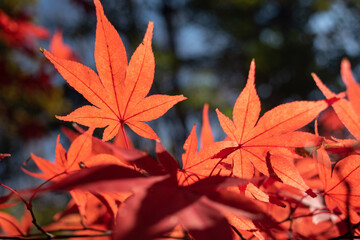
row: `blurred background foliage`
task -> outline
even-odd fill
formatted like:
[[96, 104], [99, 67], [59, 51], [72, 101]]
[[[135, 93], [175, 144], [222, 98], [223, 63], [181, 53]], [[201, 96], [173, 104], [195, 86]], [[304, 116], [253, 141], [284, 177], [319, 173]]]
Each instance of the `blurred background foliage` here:
[[[177, 105], [163, 117], [151, 124], [170, 152], [179, 157], [183, 151], [182, 146], [193, 124], [201, 125], [201, 113], [204, 103], [210, 103], [210, 120], [214, 130], [216, 140], [221, 140], [224, 136], [219, 127], [214, 109], [218, 108], [231, 117], [232, 106], [245, 84], [251, 59], [256, 59], [256, 86], [262, 101], [262, 112], [287, 101], [322, 98], [310, 76], [310, 72], [316, 72], [330, 88], [339, 92], [344, 89], [339, 80], [340, 61], [344, 56], [350, 59], [356, 78], [360, 77], [360, 2], [354, 0], [157, 0], [103, 0], [105, 14], [118, 31], [126, 47], [128, 59], [142, 40], [148, 21], [155, 21], [153, 45], [156, 62], [155, 80], [151, 92], [165, 94], [183, 94], [189, 99]], [[94, 51], [96, 16], [92, 0], [26, 0], [20, 1], [0, 0], [0, 152], [13, 154], [12, 158], [3, 160], [0, 175], [3, 181], [16, 181], [20, 163], [29, 158], [31, 152], [48, 159], [53, 159], [55, 140], [61, 126], [72, 126], [56, 119], [53, 115], [64, 115], [87, 102], [67, 84], [39, 51], [39, 47], [48, 48], [51, 39], [56, 30], [62, 30], [64, 41], [73, 49], [77, 60], [95, 70]], [[143, 149], [151, 149], [153, 143], [132, 135], [137, 146]], [[19, 181], [11, 186], [25, 187], [25, 181]]]

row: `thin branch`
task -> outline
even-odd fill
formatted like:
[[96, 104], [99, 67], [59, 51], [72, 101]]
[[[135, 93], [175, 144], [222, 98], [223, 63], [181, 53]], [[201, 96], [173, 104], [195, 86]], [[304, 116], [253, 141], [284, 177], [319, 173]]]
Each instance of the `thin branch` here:
[[18, 237], [0, 236], [0, 239], [7, 239], [26, 240], [40, 240], [55, 239], [72, 238], [76, 238], [99, 237], [110, 236], [112, 235], [112, 231], [108, 231], [100, 234], [84, 234], [78, 235], [70, 234], [66, 234], [52, 235], [50, 238], [46, 237], [36, 237], [32, 236]]
[[246, 238], [244, 238], [240, 232], [239, 232], [237, 228], [232, 225], [229, 226], [233, 229], [233, 230], [242, 240], [246, 240]]
[[13, 189], [3, 184], [0, 184], [2, 186], [6, 188], [12, 192], [22, 200], [26, 206], [26, 207], [30, 213], [32, 218], [32, 222], [35, 227], [46, 236], [46, 239], [50, 239], [54, 236], [53, 235], [47, 232], [38, 224], [33, 211], [32, 208], [32, 204], [28, 203], [20, 194]]
[[62, 175], [66, 173], [65, 171], [63, 172], [62, 172], [58, 174], [55, 175], [49, 179], [48, 179], [37, 187], [34, 191], [33, 195], [30, 197], [29, 201], [29, 205], [32, 206], [32, 202], [36, 195], [43, 186], [57, 177]]

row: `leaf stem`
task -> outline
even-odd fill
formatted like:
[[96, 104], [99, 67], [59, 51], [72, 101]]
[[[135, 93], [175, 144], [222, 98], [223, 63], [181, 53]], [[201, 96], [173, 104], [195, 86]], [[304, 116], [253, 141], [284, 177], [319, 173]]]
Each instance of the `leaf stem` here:
[[121, 128], [123, 136], [126, 146], [127, 149], [129, 149], [129, 144], [127, 138], [126, 132], [124, 127], [124, 123], [122, 121], [121, 123]]
[[66, 173], [67, 172], [62, 172], [60, 173], [55, 175], [49, 179], [48, 179], [37, 187], [34, 191], [34, 192], [30, 198], [29, 201], [29, 205], [32, 206], [32, 202], [35, 197], [39, 191], [43, 186], [51, 181], [57, 177], [62, 175]]

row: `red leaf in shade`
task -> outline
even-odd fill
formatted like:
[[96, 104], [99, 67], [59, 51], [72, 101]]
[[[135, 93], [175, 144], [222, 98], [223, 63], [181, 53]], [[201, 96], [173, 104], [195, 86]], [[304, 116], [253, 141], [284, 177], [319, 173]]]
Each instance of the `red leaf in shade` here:
[[46, 188], [46, 190], [67, 190], [78, 189], [90, 191], [103, 192], [109, 191], [132, 192], [144, 191], [148, 187], [157, 182], [162, 180], [168, 176], [147, 177], [137, 171], [130, 169], [126, 167], [112, 164], [106, 164], [104, 165], [94, 166], [76, 171]]
[[98, 75], [93, 71], [82, 64], [58, 58], [44, 49], [44, 54], [54, 65], [59, 72], [70, 85], [87, 99], [94, 106], [88, 105], [77, 109], [68, 115], [63, 117], [57, 117], [62, 120], [76, 122], [83, 125], [95, 128], [105, 128], [103, 136], [104, 141], [112, 139], [126, 124], [135, 132], [140, 136], [151, 139], [158, 139], [158, 137], [152, 129], [144, 122], [153, 120], [161, 116], [177, 103], [186, 99], [183, 95], [172, 96], [164, 95], [156, 95], [146, 96], [149, 92], [153, 82], [155, 64], [151, 44], [153, 28], [153, 23], [150, 22], [142, 44], [138, 46], [128, 65], [125, 49], [121, 40], [116, 30], [107, 19], [105, 15], [101, 4], [99, 0], [95, 0], [96, 11], [97, 15], [97, 26], [95, 46], [95, 59]]
[[230, 228], [223, 214], [230, 211], [236, 215], [256, 219], [261, 222], [271, 221], [261, 209], [249, 199], [242, 195], [236, 194], [236, 197], [230, 192], [219, 190], [220, 188], [242, 184], [248, 181], [234, 178], [215, 176], [198, 181], [197, 183], [186, 187], [179, 187], [173, 178], [168, 178], [151, 186], [147, 191], [140, 194], [136, 194], [126, 200], [123, 207], [119, 209], [114, 232], [114, 239], [152, 239], [169, 231], [179, 224], [192, 236], [196, 239], [231, 239], [231, 233]]
[[156, 152], [157, 158], [167, 173], [174, 177], [176, 177], [178, 169], [179, 169], [179, 165], [176, 159], [169, 153], [167, 151], [162, 145], [161, 142], [157, 142], [156, 145]]

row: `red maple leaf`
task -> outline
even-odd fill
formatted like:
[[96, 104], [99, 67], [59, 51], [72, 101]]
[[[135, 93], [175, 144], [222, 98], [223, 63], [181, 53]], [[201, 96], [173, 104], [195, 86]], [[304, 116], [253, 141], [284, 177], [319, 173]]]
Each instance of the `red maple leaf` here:
[[[80, 135], [75, 138], [67, 153], [66, 151], [59, 142], [59, 137], [58, 135], [55, 153], [55, 159], [54, 163], [48, 160], [38, 157], [32, 153], [31, 157], [42, 172], [38, 173], [31, 172], [24, 169], [23, 170], [31, 176], [43, 179], [47, 181], [58, 181], [74, 171], [81, 169], [81, 168], [109, 163], [115, 164], [124, 165], [119, 159], [112, 155], [106, 154], [101, 154], [93, 155], [92, 150], [92, 135], [93, 129], [89, 129], [89, 130]], [[104, 214], [104, 212], [98, 213], [88, 208], [88, 206], [94, 197], [90, 193], [79, 190], [72, 190], [70, 193], [78, 207], [80, 213], [86, 221], [86, 223], [90, 223], [88, 219], [94, 219], [90, 216]], [[110, 205], [112, 216], [117, 212], [116, 198], [120, 201], [124, 200], [129, 195], [102, 195]]]
[[223, 190], [229, 187], [248, 183], [248, 180], [218, 176], [209, 177], [187, 186], [179, 186], [175, 178], [169, 177], [169, 175], [151, 177], [146, 177], [138, 172], [121, 166], [111, 165], [104, 165], [81, 170], [50, 186], [47, 190], [72, 189], [78, 189], [102, 192], [107, 191], [118, 191], [133, 192], [132, 196], [127, 199], [119, 210], [114, 230], [114, 239], [152, 239], [172, 230], [175, 226], [180, 225], [197, 239], [218, 239], [222, 236], [225, 240], [231, 238], [231, 229], [223, 214], [228, 211], [237, 216], [246, 217], [263, 224], [274, 224], [273, 220], [266, 215], [253, 201], [244, 196]]
[[[310, 133], [295, 131], [311, 122], [322, 111], [328, 107], [328, 103], [324, 100], [320, 101], [297, 101], [280, 105], [267, 112], [259, 119], [260, 109], [260, 101], [255, 89], [255, 62], [252, 61], [247, 83], [244, 89], [236, 100], [233, 111], [233, 121], [217, 110], [218, 118], [223, 129], [229, 138], [223, 141], [214, 143], [200, 150], [191, 164], [187, 164], [186, 171], [195, 173], [201, 169], [202, 171], [212, 165], [212, 169], [208, 171], [207, 175], [219, 174], [225, 168], [219, 168], [221, 164], [226, 165], [231, 169], [232, 174], [238, 177], [249, 179], [254, 177], [255, 169], [268, 176], [273, 176], [285, 183], [305, 191], [309, 189], [300, 175], [293, 162], [294, 153], [288, 150], [289, 149], [319, 146], [323, 139]], [[249, 184], [248, 187], [253, 185]]]
[[147, 96], [153, 83], [155, 64], [151, 44], [153, 28], [153, 22], [149, 23], [148, 28], [143, 41], [136, 50], [128, 65], [125, 49], [120, 37], [115, 29], [107, 19], [104, 14], [102, 6], [99, 0], [95, 0], [97, 16], [97, 25], [95, 47], [95, 52], [94, 52], [98, 75], [93, 71], [80, 63], [58, 58], [44, 49], [45, 56], [51, 61], [59, 72], [70, 85], [87, 99], [93, 106], [87, 105], [77, 109], [68, 115], [63, 117], [57, 117], [62, 120], [76, 122], [83, 125], [96, 128], [105, 128], [103, 136], [104, 141], [112, 139], [118, 132], [120, 128], [124, 131], [124, 124], [128, 125], [132, 130], [141, 136], [151, 139], [158, 139], [156, 133], [144, 122], [153, 120], [161, 116], [177, 103], [186, 99], [183, 95], [170, 96], [166, 95], [155, 95]]
[[22, 217], [20, 222], [14, 217], [8, 213], [1, 211], [0, 212], [0, 228], [2, 232], [1, 234], [0, 232], [0, 236], [19, 236], [17, 237], [23, 236], [30, 233], [32, 221], [32, 218], [29, 211], [25, 211], [23, 216]]
[[344, 96], [342, 93], [338, 94], [333, 93], [330, 89], [328, 89], [324, 83], [320, 79], [317, 75], [313, 73], [312, 76], [318, 87], [327, 99], [335, 98], [335, 97], [340, 99], [337, 102], [333, 103], [332, 106], [337, 115], [342, 122], [353, 136], [359, 140], [360, 140], [360, 110], [359, 106], [360, 100], [360, 86], [355, 80], [352, 74], [350, 64], [348, 60], [344, 59], [341, 64], [341, 73], [343, 82], [347, 85], [347, 95], [349, 100], [342, 97]]
[[339, 161], [333, 169], [329, 156], [323, 147], [317, 151], [316, 158], [318, 162], [318, 168], [320, 180], [322, 181], [324, 190], [322, 195], [324, 195], [326, 206], [333, 212], [340, 212], [344, 214], [343, 216], [347, 217], [348, 216], [352, 223], [356, 223], [360, 221], [360, 217], [358, 213], [360, 206], [360, 188], [359, 184], [360, 178], [360, 155], [350, 155]]
[[336, 98], [340, 99], [331, 105], [339, 118], [349, 131], [356, 139], [347, 139], [343, 140], [339, 139], [335, 139], [335, 141], [327, 141], [325, 145], [329, 152], [349, 155], [338, 161], [332, 170], [330, 158], [324, 148], [319, 149], [316, 156], [318, 161], [319, 174], [324, 186], [324, 196], [327, 207], [331, 210], [340, 210], [346, 216], [348, 215], [350, 219], [353, 223], [360, 221], [358, 213], [360, 206], [360, 189], [359, 185], [360, 157], [358, 152], [360, 136], [360, 110], [358, 104], [360, 100], [360, 87], [353, 77], [350, 64], [348, 60], [344, 59], [341, 64], [341, 71], [342, 79], [347, 87], [347, 96], [349, 100], [343, 98], [343, 93], [336, 94], [329, 90], [323, 82], [318, 78], [316, 74], [312, 74], [317, 85], [327, 99]]

